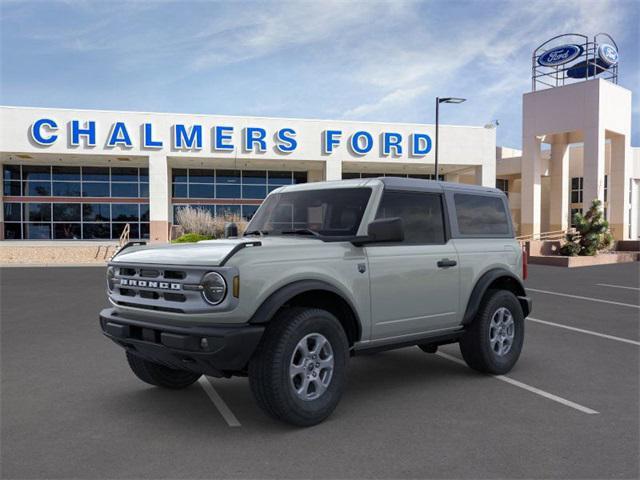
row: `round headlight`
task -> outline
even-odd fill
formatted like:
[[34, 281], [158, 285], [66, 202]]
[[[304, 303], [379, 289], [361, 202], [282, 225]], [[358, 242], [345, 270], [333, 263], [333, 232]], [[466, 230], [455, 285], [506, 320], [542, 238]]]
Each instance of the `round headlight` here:
[[109, 292], [112, 292], [115, 284], [114, 280], [115, 278], [115, 268], [113, 267], [108, 267], [107, 272], [107, 287]]
[[201, 282], [203, 287], [202, 294], [205, 300], [212, 305], [216, 305], [222, 302], [226, 296], [227, 286], [225, 280], [219, 273], [214, 272], [210, 272], [205, 274]]

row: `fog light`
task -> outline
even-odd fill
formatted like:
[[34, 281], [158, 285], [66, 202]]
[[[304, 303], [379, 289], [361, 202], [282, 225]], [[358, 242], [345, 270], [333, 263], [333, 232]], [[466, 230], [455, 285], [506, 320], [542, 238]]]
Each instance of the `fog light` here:
[[202, 338], [200, 342], [200, 345], [201, 349], [205, 350], [208, 349], [209, 346], [207, 338]]

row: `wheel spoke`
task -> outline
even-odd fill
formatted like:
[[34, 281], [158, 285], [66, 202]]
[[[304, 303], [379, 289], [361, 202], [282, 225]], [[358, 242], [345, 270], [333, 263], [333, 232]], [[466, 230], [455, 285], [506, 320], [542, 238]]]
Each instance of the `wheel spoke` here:
[[304, 365], [299, 365], [291, 364], [289, 370], [290, 375], [292, 379], [296, 376], [298, 375], [302, 375], [304, 376], [306, 372]]

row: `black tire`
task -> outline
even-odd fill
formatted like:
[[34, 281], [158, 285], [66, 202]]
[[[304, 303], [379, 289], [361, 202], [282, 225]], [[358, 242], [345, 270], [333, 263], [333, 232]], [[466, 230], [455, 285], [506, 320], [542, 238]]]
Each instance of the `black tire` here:
[[[489, 290], [485, 295], [477, 315], [460, 340], [459, 344], [463, 358], [469, 367], [483, 373], [500, 375], [509, 372], [518, 360], [521, 352], [524, 340], [524, 318], [521, 306], [517, 298], [512, 292], [504, 290]], [[504, 355], [499, 355], [491, 346], [491, 320], [500, 308], [506, 308], [512, 315], [514, 327], [514, 336], [509, 350]]]
[[171, 369], [171, 368], [151, 362], [133, 354], [126, 352], [127, 361], [134, 374], [142, 381], [152, 385], [172, 389], [182, 389], [188, 387], [199, 379], [201, 374], [188, 371]]
[[[273, 418], [298, 426], [310, 426], [320, 423], [332, 413], [340, 399], [345, 387], [349, 345], [344, 329], [336, 318], [330, 313], [321, 309], [296, 307], [283, 310], [272, 320], [249, 364], [249, 380], [252, 392], [260, 408]], [[289, 372], [289, 367], [299, 342], [307, 335], [321, 334], [329, 343], [333, 354], [333, 371], [327, 387], [316, 399], [302, 399], [297, 396]], [[325, 372], [319, 371], [318, 378]]]

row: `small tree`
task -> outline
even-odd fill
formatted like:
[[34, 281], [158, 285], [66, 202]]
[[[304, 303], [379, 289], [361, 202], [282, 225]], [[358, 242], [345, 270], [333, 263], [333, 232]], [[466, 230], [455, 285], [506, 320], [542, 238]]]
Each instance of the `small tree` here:
[[595, 199], [586, 214], [576, 213], [573, 219], [575, 226], [575, 232], [571, 232], [566, 235], [566, 242], [562, 247], [560, 251], [562, 255], [573, 256], [594, 256], [600, 251], [609, 248], [613, 242], [613, 238], [609, 231], [609, 225], [604, 217], [600, 201]]

